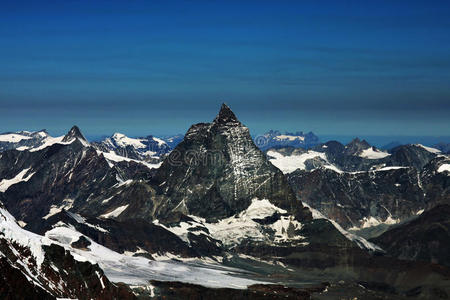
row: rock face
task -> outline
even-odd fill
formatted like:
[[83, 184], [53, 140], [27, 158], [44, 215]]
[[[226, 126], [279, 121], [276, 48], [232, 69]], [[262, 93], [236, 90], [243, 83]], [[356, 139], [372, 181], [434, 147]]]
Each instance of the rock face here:
[[388, 223], [394, 223], [409, 217], [427, 206], [423, 191], [418, 182], [419, 178], [417, 172], [414, 168], [403, 168], [381, 171], [373, 171], [357, 173], [339, 173], [329, 169], [320, 168], [311, 172], [303, 171], [298, 171], [288, 174], [288, 180], [300, 199], [318, 210], [331, 219], [336, 221], [345, 228], [371, 226], [377, 225], [369, 222]]
[[[150, 253], [171, 253], [183, 256], [200, 256], [172, 233], [161, 227], [151, 223], [152, 215], [152, 196], [156, 192], [144, 182], [152, 175], [152, 169], [138, 161], [116, 161], [107, 159], [86, 142], [78, 128], [74, 127], [59, 142], [35, 151], [19, 151], [13, 150], [2, 152], [0, 159], [0, 199], [6, 207], [28, 230], [43, 234], [59, 222], [73, 226], [95, 240], [119, 252], [134, 251], [139, 247]], [[92, 223], [98, 226], [91, 227], [66, 215], [66, 211], [70, 211], [74, 215], [79, 215], [80, 220], [92, 217]], [[104, 227], [106, 231], [98, 230]]]
[[42, 237], [22, 229], [16, 223], [14, 219], [4, 208], [0, 201], [0, 283], [0, 295], [2, 299], [44, 299], [67, 298], [90, 299], [136, 299], [129, 288], [122, 285], [115, 285], [110, 282], [98, 265], [94, 265], [86, 261], [82, 262], [75, 260], [73, 256], [61, 246], [55, 244], [45, 245], [42, 241]]
[[418, 170], [420, 170], [440, 152], [431, 152], [421, 145], [402, 145], [391, 150], [392, 156], [388, 160], [388, 165], [409, 166], [415, 167]]
[[356, 138], [354, 139], [343, 148], [346, 149], [342, 152], [346, 155], [358, 155], [362, 153], [362, 151], [367, 149], [371, 147], [371, 146], [366, 140], [362, 140], [362, 141], [358, 138]]
[[424, 261], [448, 266], [450, 267], [450, 204], [443, 204], [424, 212], [416, 218], [410, 221], [395, 227], [389, 230], [378, 237], [372, 240], [384, 248], [389, 255], [400, 259]]
[[87, 140], [81, 132], [79, 128], [77, 126], [73, 126], [70, 130], [64, 137], [62, 140], [63, 143], [69, 143], [76, 139], [80, 141], [84, 144], [88, 144], [88, 142]]
[[[395, 148], [389, 152], [382, 151], [371, 146], [364, 140], [355, 139], [347, 145], [332, 141], [326, 143], [309, 150], [289, 147], [273, 149], [269, 149], [266, 153], [270, 161], [284, 172], [297, 197], [329, 218], [336, 221], [345, 228], [365, 229], [357, 233], [366, 234], [366, 229], [380, 225], [378, 229], [385, 230], [387, 226], [403, 221], [412, 216], [422, 209], [428, 209], [438, 204], [450, 201], [449, 178], [445, 170], [449, 160], [448, 156], [442, 154], [436, 149], [418, 145], [406, 145]], [[370, 234], [380, 233], [377, 231]]]
[[427, 208], [430, 208], [438, 204], [450, 204], [450, 156], [439, 156], [434, 159], [424, 166], [420, 173], [420, 182], [426, 194], [427, 201], [428, 203]]
[[247, 299], [251, 300], [274, 299], [288, 299], [302, 300], [311, 299], [312, 292], [320, 292], [325, 290], [325, 286], [312, 287], [308, 289], [290, 288], [280, 285], [256, 285], [250, 286], [247, 290], [225, 289], [210, 289], [202, 286], [190, 284], [186, 284], [175, 282], [160, 282], [152, 281], [152, 283], [157, 289], [157, 296], [167, 295], [173, 300], [196, 299]]
[[0, 296], [4, 299], [28, 299], [32, 300], [49, 299], [56, 299], [56, 297], [51, 295], [51, 294], [42, 288], [28, 281], [27, 277], [18, 269], [11, 264], [6, 257], [0, 257], [0, 268], [1, 272], [0, 279]]
[[268, 161], [265, 156], [255, 145], [250, 137], [249, 130], [240, 123], [229, 107], [223, 104], [219, 113], [212, 123], [202, 123], [191, 126], [184, 139], [173, 151], [158, 170], [154, 182], [169, 200], [159, 204], [156, 211], [159, 216], [178, 211], [187, 215], [191, 214], [211, 220], [218, 220], [240, 212], [249, 206], [253, 198], [268, 199], [280, 208], [287, 209], [301, 219], [308, 217], [300, 202], [297, 201], [283, 174]]
[[288, 180], [299, 198], [345, 228], [368, 228], [380, 225], [383, 230], [389, 225], [393, 225], [416, 215], [419, 211], [429, 209], [441, 203], [450, 203], [450, 177], [444, 172], [438, 172], [439, 167], [448, 163], [450, 159], [443, 157], [437, 157], [429, 162], [423, 169], [419, 170], [413, 167], [384, 168], [372, 171], [350, 173], [346, 172], [338, 172], [325, 168], [319, 168], [312, 171], [299, 170], [288, 174]]

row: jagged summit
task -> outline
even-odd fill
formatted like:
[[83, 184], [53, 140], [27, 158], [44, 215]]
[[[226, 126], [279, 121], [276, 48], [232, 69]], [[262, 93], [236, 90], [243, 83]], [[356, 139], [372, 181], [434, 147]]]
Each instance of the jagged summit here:
[[345, 146], [345, 153], [348, 155], [357, 155], [361, 153], [364, 149], [365, 150], [372, 147], [371, 146], [366, 140], [361, 140], [357, 137], [354, 139], [349, 143]]
[[254, 199], [266, 199], [275, 206], [287, 210], [300, 220], [304, 220], [310, 217], [309, 211], [304, 211], [301, 202], [297, 201], [282, 172], [270, 163], [265, 155], [257, 147], [254, 143], [247, 128], [241, 124], [228, 106], [223, 104], [218, 115], [212, 123], [199, 123], [191, 126], [184, 139], [173, 151], [170, 157], [164, 161], [153, 179], [155, 186], [162, 190], [167, 200], [159, 202], [155, 210], [157, 216], [167, 215], [171, 212], [180, 212], [186, 215], [193, 215], [203, 217], [210, 221], [216, 221], [243, 211], [251, 204]]
[[366, 148], [372, 147], [371, 146], [365, 139], [361, 140], [357, 137], [355, 138], [351, 141], [351, 142], [347, 144], [347, 146], [351, 146], [353, 145]]
[[224, 103], [223, 103], [219, 112], [219, 113], [214, 120], [213, 123], [218, 124], [223, 124], [234, 123], [241, 124], [239, 120], [238, 120], [236, 116], [230, 108], [229, 106]]
[[70, 130], [64, 137], [62, 141], [63, 142], [70, 142], [76, 139], [80, 140], [83, 144], [88, 143], [87, 139], [84, 136], [79, 129], [75, 124]]

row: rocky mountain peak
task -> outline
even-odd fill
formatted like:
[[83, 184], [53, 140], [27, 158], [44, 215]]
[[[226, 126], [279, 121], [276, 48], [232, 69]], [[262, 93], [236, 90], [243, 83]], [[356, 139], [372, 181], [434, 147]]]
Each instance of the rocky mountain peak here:
[[346, 150], [347, 151], [345, 151], [347, 155], [356, 155], [360, 153], [364, 150], [370, 148], [371, 146], [365, 139], [361, 140], [357, 137], [354, 139], [349, 143], [345, 146]]
[[213, 123], [218, 124], [238, 124], [240, 125], [241, 124], [235, 115], [230, 108], [230, 107], [223, 103], [219, 112], [219, 113], [214, 120]]
[[371, 147], [370, 145], [365, 139], [361, 140], [357, 137], [356, 137], [346, 146], [355, 146], [367, 148]]
[[192, 125], [184, 139], [173, 151], [169, 158], [165, 160], [154, 178], [155, 184], [163, 189], [165, 196], [171, 201], [161, 201], [157, 210], [157, 215], [166, 215], [171, 211], [177, 211], [187, 215], [195, 215], [214, 221], [240, 212], [247, 208], [253, 199], [266, 199], [276, 206], [290, 211], [301, 219], [308, 218], [308, 212], [305, 216], [301, 203], [297, 201], [282, 172], [270, 163], [267, 158], [257, 147], [254, 143], [247, 128], [242, 125], [228, 106], [223, 104], [219, 113], [213, 123], [201, 123]]
[[70, 130], [64, 137], [62, 141], [65, 142], [70, 142], [74, 140], [75, 139], [77, 139], [84, 143], [88, 143], [87, 139], [84, 136], [79, 129], [75, 124]]

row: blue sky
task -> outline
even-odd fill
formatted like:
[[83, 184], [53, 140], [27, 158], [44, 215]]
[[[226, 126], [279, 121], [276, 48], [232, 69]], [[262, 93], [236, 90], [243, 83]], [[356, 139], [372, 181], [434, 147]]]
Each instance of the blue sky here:
[[47, 128], [51, 133], [61, 134], [77, 123], [86, 135], [108, 134], [118, 131], [131, 135], [183, 133], [193, 123], [213, 120], [222, 102], [228, 103], [242, 121], [256, 134], [271, 129], [312, 131], [320, 135], [400, 135], [450, 136], [450, 1], [29, 1], [0, 1], [0, 131]]

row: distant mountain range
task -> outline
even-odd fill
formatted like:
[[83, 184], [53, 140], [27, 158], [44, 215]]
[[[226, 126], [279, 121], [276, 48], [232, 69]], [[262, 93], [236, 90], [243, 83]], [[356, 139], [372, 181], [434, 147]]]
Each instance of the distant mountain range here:
[[311, 132], [305, 134], [302, 132], [291, 133], [287, 132], [283, 134], [276, 130], [270, 130], [264, 134], [254, 137], [255, 143], [260, 149], [265, 150], [270, 148], [291, 146], [292, 147], [296, 147], [309, 148], [318, 144], [319, 142], [319, 138]]

